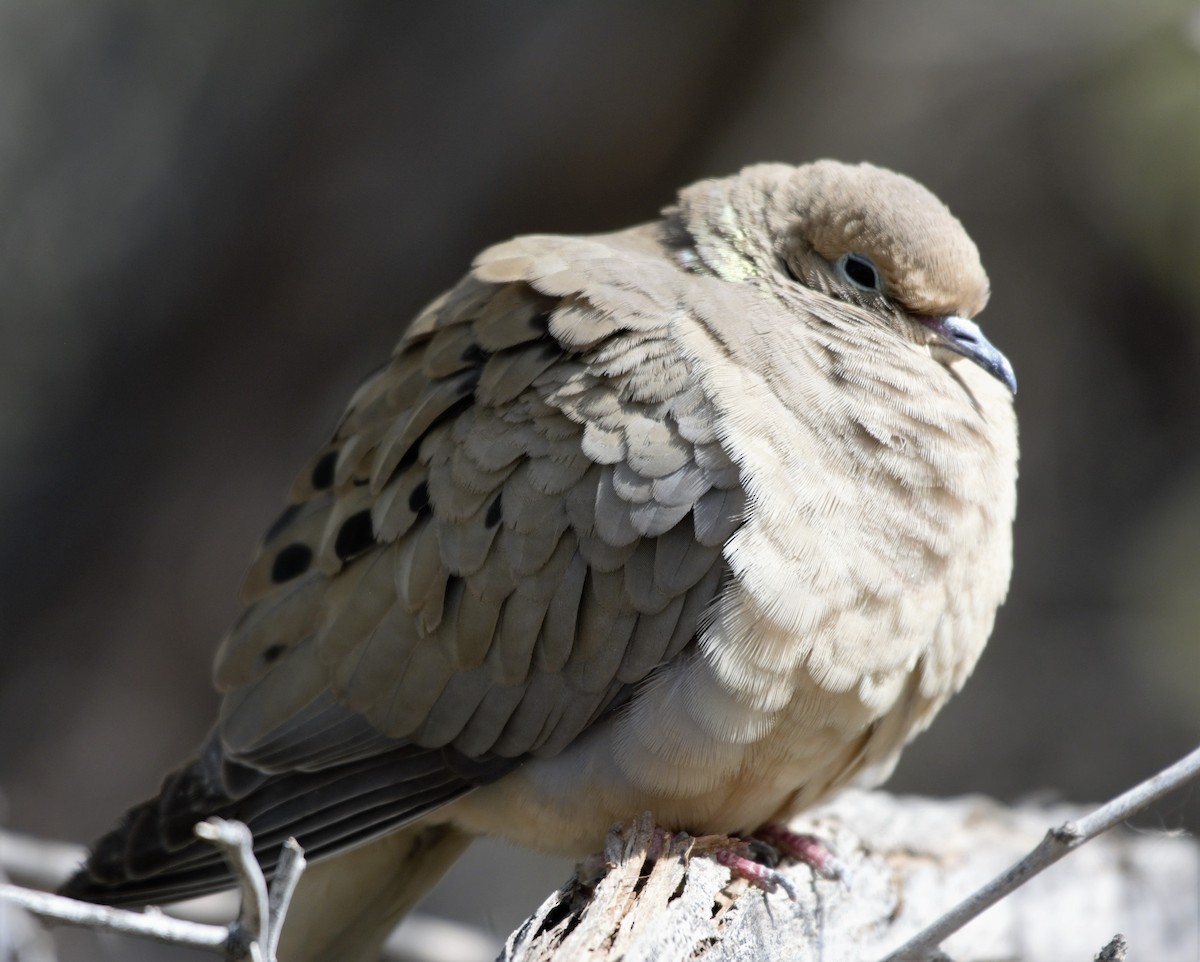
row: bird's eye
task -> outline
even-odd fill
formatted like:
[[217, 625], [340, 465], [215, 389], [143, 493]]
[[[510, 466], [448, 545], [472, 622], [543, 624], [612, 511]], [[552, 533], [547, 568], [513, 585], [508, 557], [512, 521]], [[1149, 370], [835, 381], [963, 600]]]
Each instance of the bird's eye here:
[[834, 262], [840, 273], [856, 287], [871, 292], [882, 292], [882, 282], [879, 272], [868, 258], [863, 255], [855, 253], [847, 253]]

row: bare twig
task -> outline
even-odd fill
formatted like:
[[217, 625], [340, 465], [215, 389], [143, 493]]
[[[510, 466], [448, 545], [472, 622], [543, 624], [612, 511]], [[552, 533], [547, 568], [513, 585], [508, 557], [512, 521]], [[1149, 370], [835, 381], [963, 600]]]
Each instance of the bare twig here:
[[274, 961], [282, 927], [294, 891], [306, 864], [302, 849], [294, 838], [288, 838], [284, 845], [269, 892], [269, 921], [264, 943], [265, 958]]
[[242, 893], [242, 904], [238, 920], [231, 929], [226, 950], [227, 959], [249, 958], [254, 962], [275, 962], [275, 952], [290, 900], [306, 863], [300, 845], [291, 837], [284, 844], [273, 883], [269, 891], [261, 868], [253, 853], [253, 840], [249, 829], [243, 823], [214, 817], [195, 826], [195, 833], [220, 848], [239, 882]]
[[106, 930], [168, 943], [224, 951], [227, 959], [275, 962], [275, 952], [290, 900], [306, 863], [299, 845], [291, 838], [285, 844], [269, 894], [262, 870], [254, 857], [251, 834], [244, 824], [215, 818], [196, 825], [196, 834], [218, 846], [239, 882], [242, 893], [242, 907], [237, 922], [225, 925], [205, 924], [170, 917], [155, 908], [142, 913], [103, 906], [0, 883], [0, 900], [11, 902], [44, 919], [66, 924]]
[[[385, 958], [402, 959], [406, 962], [430, 962], [435, 959], [494, 958], [502, 946], [499, 941], [467, 925], [414, 912], [389, 938]], [[16, 885], [44, 892], [53, 892], [86, 860], [87, 849], [80, 845], [35, 837], [0, 827], [0, 874]], [[165, 907], [163, 912], [175, 919], [211, 925], [227, 932], [227, 921], [238, 912], [237, 890], [228, 890]], [[300, 873], [291, 871], [287, 863], [290, 856], [284, 853], [269, 892], [269, 905], [272, 921], [283, 918], [286, 908], [281, 882], [290, 880], [289, 896]], [[278, 928], [274, 928], [276, 939], [266, 951], [277, 951]]]
[[1123, 821], [1168, 793], [1180, 787], [1200, 774], [1200, 747], [1182, 759], [1082, 818], [1049, 830], [1045, 838], [1027, 855], [999, 876], [961, 902], [921, 932], [886, 957], [882, 962], [920, 962], [937, 957], [937, 947], [951, 935], [1011, 892], [1079, 846]]
[[102, 929], [155, 940], [161, 942], [200, 948], [221, 949], [229, 937], [229, 926], [197, 923], [171, 918], [160, 913], [141, 913], [83, 902], [48, 893], [34, 891], [10, 884], [0, 884], [0, 899], [20, 906], [37, 916], [63, 924]]
[[242, 896], [238, 919], [230, 931], [227, 958], [247, 957], [257, 962], [263, 941], [264, 929], [270, 919], [267, 885], [260, 866], [254, 856], [251, 832], [243, 823], [212, 817], [196, 825], [194, 831], [197, 836], [210, 842], [219, 849], [238, 880]]

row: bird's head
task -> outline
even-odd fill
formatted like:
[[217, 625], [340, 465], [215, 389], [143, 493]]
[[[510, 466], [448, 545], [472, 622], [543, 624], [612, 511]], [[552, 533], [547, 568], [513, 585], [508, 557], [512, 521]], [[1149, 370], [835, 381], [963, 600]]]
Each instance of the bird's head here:
[[[798, 288], [850, 305], [865, 323], [887, 323], [901, 337], [951, 360], [944, 352], [969, 358], [1015, 392], [1017, 384], [1010, 363], [986, 338], [973, 319], [983, 308], [989, 297], [989, 283], [974, 243], [947, 207], [926, 188], [906, 177], [866, 163], [851, 165], [825, 160], [798, 167], [757, 164], [726, 180], [701, 182], [682, 194], [680, 208], [696, 241], [696, 252], [711, 270], [730, 280], [764, 279], [786, 300]], [[781, 273], [787, 282], [775, 283]]]

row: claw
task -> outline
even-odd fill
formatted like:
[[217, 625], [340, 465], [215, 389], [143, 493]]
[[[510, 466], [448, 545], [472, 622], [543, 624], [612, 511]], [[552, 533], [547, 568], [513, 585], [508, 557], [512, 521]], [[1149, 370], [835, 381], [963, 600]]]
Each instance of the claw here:
[[771, 846], [777, 850], [809, 866], [823, 878], [831, 880], [846, 880], [848, 868], [829, 849], [822, 840], [812, 835], [796, 833], [780, 824], [772, 823], [764, 826], [755, 833], [755, 838]]
[[751, 884], [767, 892], [773, 892], [777, 889], [782, 889], [792, 901], [798, 901], [798, 895], [793, 885], [784, 875], [773, 868], [762, 864], [738, 852], [733, 848], [726, 848], [715, 851], [715, 859], [721, 864], [727, 867], [735, 877], [746, 879]]

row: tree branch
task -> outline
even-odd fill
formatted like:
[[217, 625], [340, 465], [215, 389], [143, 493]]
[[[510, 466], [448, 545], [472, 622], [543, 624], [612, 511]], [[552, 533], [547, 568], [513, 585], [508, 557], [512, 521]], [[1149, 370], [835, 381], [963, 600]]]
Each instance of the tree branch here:
[[214, 818], [196, 825], [196, 834], [218, 846], [241, 886], [242, 904], [237, 922], [227, 925], [212, 925], [173, 918], [152, 907], [142, 913], [103, 906], [0, 883], [0, 899], [21, 907], [45, 920], [102, 930], [196, 948], [222, 951], [230, 962], [275, 962], [275, 951], [290, 900], [306, 862], [295, 839], [287, 840], [270, 891], [254, 854], [250, 832], [243, 823]]
[[[880, 792], [848, 791], [791, 827], [819, 835], [848, 867], [842, 881], [823, 880], [804, 865], [783, 865], [798, 898], [750, 889], [711, 858], [686, 852], [686, 843], [673, 838], [665, 849], [643, 819], [624, 828], [606, 846], [606, 872], [597, 883], [577, 878], [552, 895], [507, 941], [504, 962], [735, 962], [752, 959], [798, 962], [857, 962], [882, 955], [965, 891], [971, 891], [1030, 849], [1050, 821], [1089, 825], [1080, 811], [1033, 806], [1012, 808], [978, 797], [943, 800], [892, 797]], [[1091, 957], [1116, 929], [1129, 934], [1141, 958], [1193, 960], [1200, 943], [1200, 916], [1192, 895], [1200, 886], [1200, 848], [1193, 839], [1117, 832], [1081, 849], [1057, 870], [1010, 894], [1000, 910], [955, 936], [947, 949], [957, 962], [989, 962], [1017, 958], [1028, 962]]]
[[155, 911], [142, 913], [83, 902], [49, 893], [39, 892], [8, 884], [0, 884], [0, 899], [19, 906], [43, 919], [63, 924], [98, 929], [155, 940], [161, 942], [205, 949], [223, 949], [229, 935], [229, 927], [191, 922], [172, 918]]
[[1165, 795], [1200, 775], [1200, 747], [1187, 756], [1082, 818], [1051, 828], [1038, 846], [1003, 873], [965, 899], [921, 932], [888, 955], [880, 962], [921, 962], [937, 957], [937, 947], [950, 936], [984, 911], [1073, 850], [1132, 816]]
[[[923, 925], [937, 907], [993, 878], [981, 891], [887, 957], [888, 962], [942, 958], [936, 947], [953, 932], [949, 949], [960, 962], [987, 962], [1007, 958], [1086, 958], [1117, 928], [1132, 935], [1140, 957], [1191, 959], [1200, 943], [1200, 914], [1187, 895], [1200, 887], [1200, 849], [1193, 840], [1115, 833], [1079, 851], [1080, 846], [1196, 776], [1200, 763], [1198, 751], [1091, 813], [1051, 811], [1044, 807], [1007, 808], [980, 797], [941, 801], [850, 791], [807, 816], [797, 829], [813, 832], [829, 843], [848, 869], [840, 882], [818, 878], [806, 866], [784, 866], [797, 898], [759, 892], [730, 879], [727, 869], [695, 851], [686, 837], [664, 838], [645, 817], [608, 836], [600, 877], [573, 880], [553, 895], [508, 939], [503, 958], [509, 962], [602, 962], [606, 960], [724, 962], [748, 958], [816, 962], [855, 962], [884, 955], [886, 947]], [[166, 916], [159, 911], [127, 912], [3, 885], [0, 898], [53, 920], [225, 952], [228, 959], [273, 960], [287, 906], [304, 862], [299, 846], [288, 845], [269, 889], [254, 857], [249, 831], [239, 824], [210, 820], [196, 831], [219, 846], [240, 882], [243, 904], [238, 923], [209, 926]], [[966, 922], [1004, 897], [1004, 909], [960, 933]], [[1078, 853], [1060, 870], [1021, 886], [1072, 850]], [[1096, 958], [1120, 960], [1126, 947], [1119, 936]], [[1034, 846], [1047, 823], [1060, 823]]]

